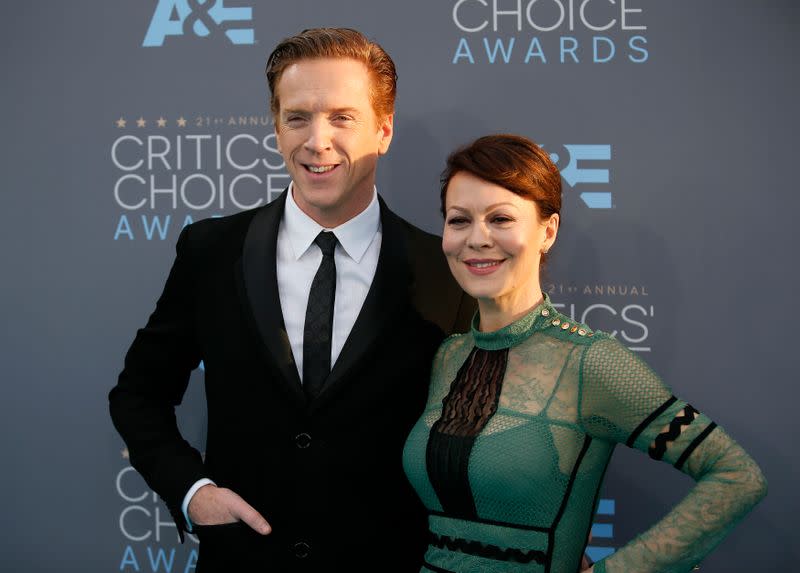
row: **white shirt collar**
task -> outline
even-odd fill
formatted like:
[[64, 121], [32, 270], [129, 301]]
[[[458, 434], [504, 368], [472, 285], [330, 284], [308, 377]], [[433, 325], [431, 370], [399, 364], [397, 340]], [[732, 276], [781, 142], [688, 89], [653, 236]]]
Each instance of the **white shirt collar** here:
[[380, 209], [377, 197], [377, 192], [374, 188], [372, 199], [368, 206], [359, 214], [342, 224], [332, 229], [325, 229], [300, 209], [293, 197], [293, 182], [289, 185], [283, 219], [284, 228], [296, 261], [304, 255], [320, 231], [326, 230], [334, 231], [340, 246], [348, 256], [358, 263], [361, 259], [380, 228]]

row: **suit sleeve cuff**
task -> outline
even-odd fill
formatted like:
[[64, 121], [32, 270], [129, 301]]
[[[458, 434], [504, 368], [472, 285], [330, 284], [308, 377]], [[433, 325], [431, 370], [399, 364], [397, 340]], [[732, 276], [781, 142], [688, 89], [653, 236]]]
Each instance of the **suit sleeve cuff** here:
[[186, 522], [187, 531], [193, 534], [193, 524], [190, 519], [188, 513], [188, 507], [191, 500], [195, 493], [202, 487], [209, 484], [216, 485], [211, 479], [203, 478], [195, 482], [184, 497], [181, 507], [182, 512]]

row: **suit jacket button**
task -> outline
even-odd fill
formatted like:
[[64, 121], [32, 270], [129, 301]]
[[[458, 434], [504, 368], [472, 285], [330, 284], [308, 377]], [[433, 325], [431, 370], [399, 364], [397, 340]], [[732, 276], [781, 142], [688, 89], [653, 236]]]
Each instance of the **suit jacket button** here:
[[303, 559], [309, 556], [311, 548], [309, 544], [302, 541], [300, 541], [295, 543], [292, 547], [295, 556], [299, 559]]
[[311, 444], [311, 436], [307, 433], [303, 432], [295, 436], [295, 440], [296, 446], [300, 449], [304, 449], [308, 448]]

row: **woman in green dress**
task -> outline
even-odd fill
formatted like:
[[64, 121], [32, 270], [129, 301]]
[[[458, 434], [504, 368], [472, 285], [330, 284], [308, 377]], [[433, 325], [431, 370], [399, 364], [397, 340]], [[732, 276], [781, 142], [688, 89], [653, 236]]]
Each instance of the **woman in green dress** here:
[[442, 180], [442, 206], [445, 222], [442, 245], [453, 274], [463, 289], [479, 301], [471, 332], [446, 339], [435, 358], [427, 407], [408, 437], [403, 456], [404, 470], [429, 512], [429, 543], [422, 572], [523, 572], [574, 573], [579, 572], [606, 467], [616, 444], [623, 443], [677, 468], [697, 481], [690, 493], [654, 526], [592, 567], [594, 573], [650, 573], [691, 571], [766, 493], [766, 481], [752, 458], [709, 418], [676, 396], [645, 363], [615, 339], [559, 313], [541, 291], [539, 271], [558, 234], [561, 199], [561, 177], [545, 152], [524, 137], [505, 135], [483, 137], [450, 155]]

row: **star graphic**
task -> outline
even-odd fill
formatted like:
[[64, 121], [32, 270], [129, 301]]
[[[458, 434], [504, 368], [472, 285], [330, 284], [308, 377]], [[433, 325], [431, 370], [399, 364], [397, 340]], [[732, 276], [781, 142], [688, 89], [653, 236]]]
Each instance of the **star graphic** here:
[[121, 450], [121, 454], [123, 459], [129, 459], [129, 452], [127, 448], [125, 448]]
[[166, 126], [167, 122], [167, 120], [163, 118], [163, 116], [157, 120], [157, 124], [159, 128], [162, 128]]
[[127, 123], [125, 119], [121, 116], [115, 123], [118, 128], [125, 128]]
[[187, 121], [182, 115], [177, 121], [177, 125], [180, 127], [186, 127], [187, 123]]
[[141, 117], [137, 120], [136, 119], [137, 127], [142, 128], [146, 126], [146, 121], [143, 117], [139, 116]]

